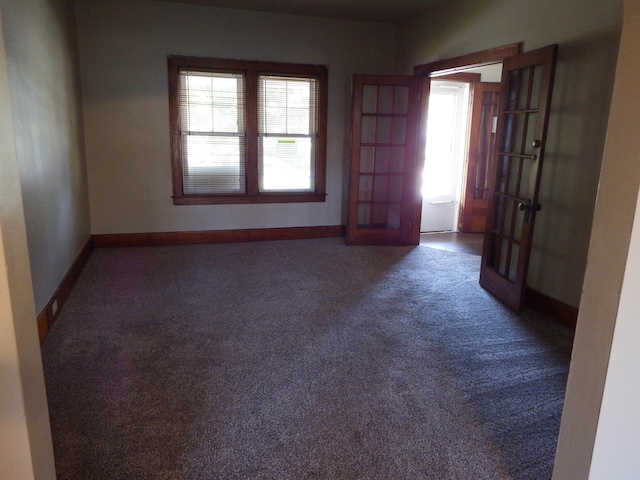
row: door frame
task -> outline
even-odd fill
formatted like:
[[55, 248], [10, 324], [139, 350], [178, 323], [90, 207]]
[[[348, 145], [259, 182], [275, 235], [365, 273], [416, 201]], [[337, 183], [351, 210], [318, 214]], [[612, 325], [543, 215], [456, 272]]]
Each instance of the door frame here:
[[[424, 153], [426, 142], [426, 131], [430, 85], [431, 78], [465, 72], [468, 68], [503, 62], [507, 58], [519, 55], [522, 51], [523, 43], [519, 42], [456, 57], [436, 61], [414, 67], [414, 75], [421, 78], [421, 95], [418, 125], [419, 125], [416, 164], [417, 172], [422, 172], [425, 160]], [[416, 193], [412, 210], [411, 235], [410, 244], [418, 245], [420, 241], [420, 229], [422, 205], [422, 198], [420, 191], [421, 176], [416, 174], [416, 185], [414, 189]]]

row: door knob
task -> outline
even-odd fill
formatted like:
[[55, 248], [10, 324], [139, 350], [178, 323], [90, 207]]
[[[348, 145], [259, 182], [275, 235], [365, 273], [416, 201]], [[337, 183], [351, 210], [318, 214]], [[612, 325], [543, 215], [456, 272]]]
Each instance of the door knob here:
[[520, 202], [518, 206], [519, 211], [531, 210], [540, 211], [542, 207], [542, 205], [538, 203], [534, 205], [529, 203], [524, 203]]
[[532, 147], [535, 148], [540, 148], [541, 144], [541, 140], [537, 139], [532, 142]]

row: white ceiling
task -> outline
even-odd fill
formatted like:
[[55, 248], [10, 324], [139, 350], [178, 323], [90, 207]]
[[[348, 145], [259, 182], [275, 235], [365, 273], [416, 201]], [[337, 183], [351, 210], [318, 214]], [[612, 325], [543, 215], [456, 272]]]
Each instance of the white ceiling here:
[[445, 3], [451, 3], [456, 0], [160, 0], [213, 6], [227, 8], [316, 16], [390, 23], [397, 23]]

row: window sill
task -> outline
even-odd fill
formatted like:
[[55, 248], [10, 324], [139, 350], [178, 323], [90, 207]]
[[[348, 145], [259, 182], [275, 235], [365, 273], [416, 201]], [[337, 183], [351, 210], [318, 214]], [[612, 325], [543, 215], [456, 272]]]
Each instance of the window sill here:
[[276, 193], [274, 194], [263, 194], [256, 196], [218, 195], [194, 195], [174, 196], [173, 201], [174, 205], [198, 205], [221, 204], [257, 204], [280, 203], [325, 202], [326, 194]]

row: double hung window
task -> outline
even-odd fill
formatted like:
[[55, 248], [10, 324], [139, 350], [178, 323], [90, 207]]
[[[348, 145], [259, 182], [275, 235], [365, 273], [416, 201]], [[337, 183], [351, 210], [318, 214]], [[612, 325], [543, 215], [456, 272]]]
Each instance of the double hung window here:
[[173, 196], [175, 204], [254, 203], [325, 201], [327, 70], [324, 66], [254, 62], [171, 56], [169, 62], [173, 189]]

